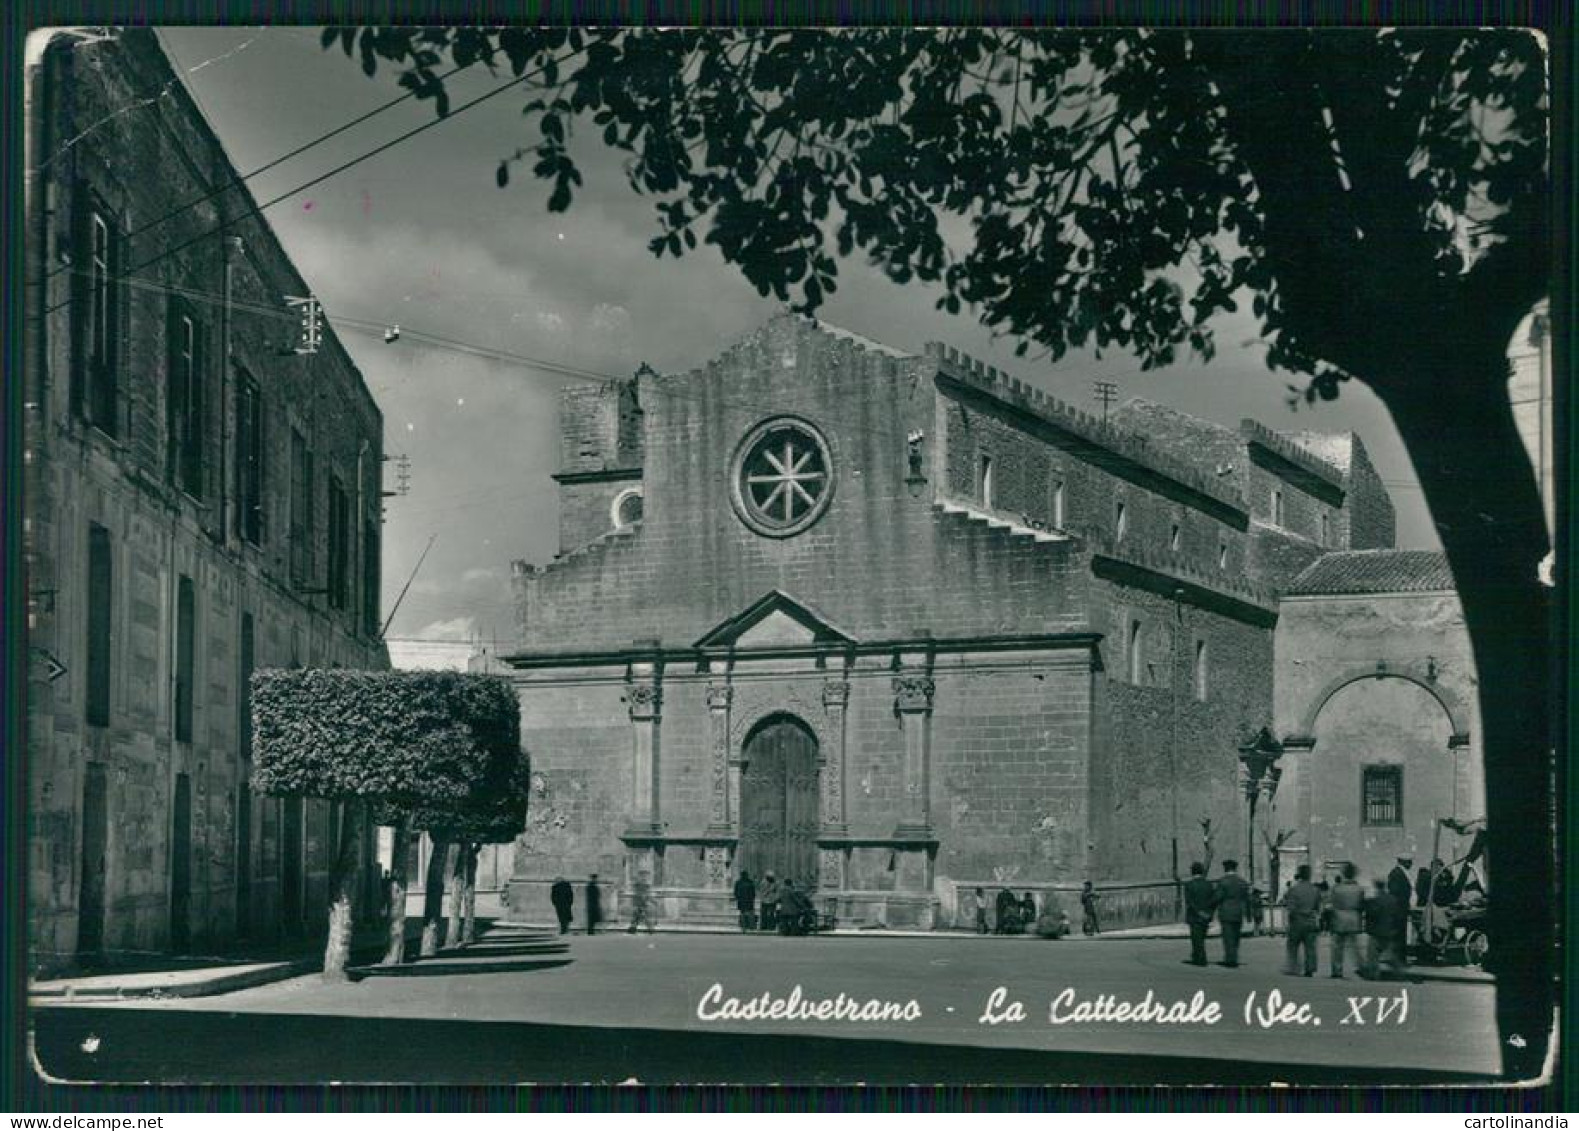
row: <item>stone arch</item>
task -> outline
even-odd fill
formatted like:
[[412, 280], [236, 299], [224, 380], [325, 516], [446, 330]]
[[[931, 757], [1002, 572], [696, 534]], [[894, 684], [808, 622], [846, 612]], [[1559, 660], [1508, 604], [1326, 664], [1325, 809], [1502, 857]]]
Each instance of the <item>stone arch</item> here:
[[1465, 706], [1454, 692], [1433, 679], [1407, 668], [1398, 669], [1373, 667], [1365, 669], [1352, 669], [1341, 673], [1326, 683], [1317, 694], [1311, 697], [1297, 733], [1284, 738], [1284, 746], [1314, 746], [1317, 721], [1326, 704], [1338, 693], [1352, 684], [1371, 679], [1398, 679], [1414, 684], [1432, 696], [1441, 707], [1449, 722], [1451, 732], [1449, 749], [1467, 746], [1470, 740], [1468, 724], [1469, 716]]
[[788, 693], [772, 692], [746, 699], [737, 688], [736, 706], [730, 713], [730, 761], [738, 766], [742, 759], [746, 738], [772, 716], [784, 716], [807, 728], [817, 744], [819, 764], [825, 761], [832, 739], [826, 712], [820, 702], [820, 686], [817, 690], [818, 698], [815, 702], [793, 690]]

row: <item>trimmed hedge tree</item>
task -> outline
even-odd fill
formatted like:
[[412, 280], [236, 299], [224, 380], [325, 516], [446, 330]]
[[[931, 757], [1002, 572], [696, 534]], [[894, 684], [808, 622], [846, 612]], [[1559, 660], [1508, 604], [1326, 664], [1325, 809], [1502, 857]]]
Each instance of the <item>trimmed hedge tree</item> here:
[[[326, 799], [357, 810], [368, 804], [411, 811], [426, 807], [465, 809], [501, 771], [519, 759], [519, 719], [516, 698], [506, 679], [458, 672], [310, 670], [260, 670], [251, 677], [255, 763], [252, 781], [255, 789], [275, 795]], [[333, 856], [324, 978], [343, 980], [350, 949], [355, 822], [345, 818]]]

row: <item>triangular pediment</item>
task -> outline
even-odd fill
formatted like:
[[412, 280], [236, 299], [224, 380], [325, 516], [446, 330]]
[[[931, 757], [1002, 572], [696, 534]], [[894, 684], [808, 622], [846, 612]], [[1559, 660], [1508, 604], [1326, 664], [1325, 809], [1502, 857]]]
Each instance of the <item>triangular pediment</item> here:
[[731, 647], [739, 649], [805, 646], [820, 644], [853, 642], [853, 638], [833, 625], [812, 609], [779, 590], [773, 590], [741, 612], [721, 623], [697, 641], [696, 648]]

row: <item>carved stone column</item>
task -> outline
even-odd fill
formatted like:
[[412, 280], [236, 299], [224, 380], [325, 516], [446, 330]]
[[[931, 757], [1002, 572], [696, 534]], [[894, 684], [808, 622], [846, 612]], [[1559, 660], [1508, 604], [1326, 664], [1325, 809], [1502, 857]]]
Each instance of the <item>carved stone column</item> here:
[[[823, 704], [827, 719], [828, 746], [824, 753], [820, 784], [820, 823], [822, 837], [843, 837], [848, 835], [846, 804], [846, 723], [850, 684], [841, 678], [825, 682], [823, 688]], [[820, 853], [820, 879], [824, 889], [840, 890], [846, 886], [845, 867], [846, 851], [840, 847], [824, 847]]]
[[661, 832], [660, 792], [660, 752], [662, 691], [656, 670], [652, 664], [632, 664], [627, 695], [633, 737], [631, 787], [631, 814], [628, 832], [640, 836], [654, 836]]
[[932, 835], [930, 808], [931, 716], [935, 686], [929, 672], [907, 669], [894, 676], [895, 707], [902, 720], [905, 743], [902, 783], [904, 807], [896, 833], [897, 837], [929, 839]]
[[[709, 684], [705, 690], [709, 719], [710, 777], [710, 798], [709, 821], [706, 834], [711, 837], [733, 838], [734, 832], [730, 801], [730, 710], [734, 689], [726, 682]], [[707, 887], [721, 889], [729, 887], [729, 848], [727, 844], [708, 844], [704, 850]], [[713, 673], [727, 677], [727, 673]]]

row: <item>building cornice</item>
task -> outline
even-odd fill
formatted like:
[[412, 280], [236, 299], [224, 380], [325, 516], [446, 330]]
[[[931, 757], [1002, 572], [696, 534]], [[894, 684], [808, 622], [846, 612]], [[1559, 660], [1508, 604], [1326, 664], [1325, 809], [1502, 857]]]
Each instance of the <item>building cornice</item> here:
[[516, 670], [574, 667], [610, 667], [627, 665], [634, 660], [671, 666], [691, 666], [705, 672], [711, 662], [727, 659], [737, 662], [795, 659], [815, 659], [823, 666], [864, 657], [922, 653], [934, 656], [956, 653], [1094, 649], [1103, 637], [1099, 632], [956, 637], [912, 637], [856, 642], [837, 641], [747, 648], [679, 646], [667, 647], [652, 641], [621, 648], [578, 651], [523, 651], [499, 657], [501, 662]]

